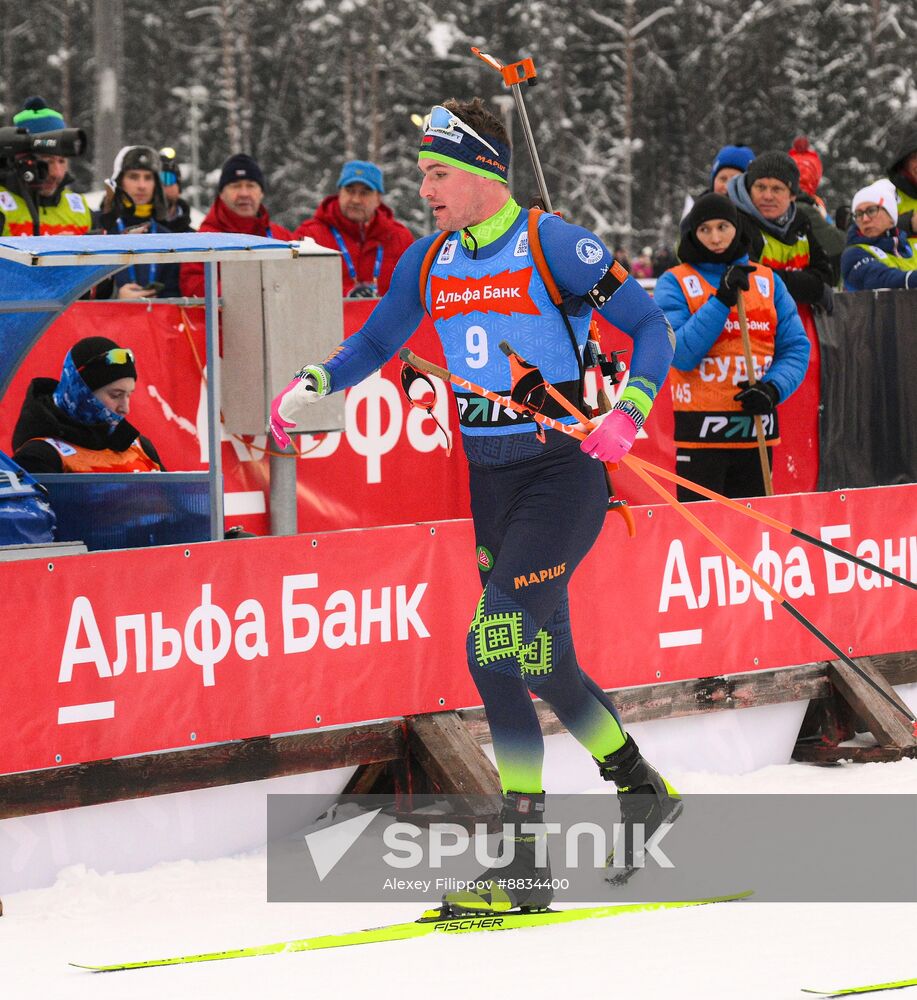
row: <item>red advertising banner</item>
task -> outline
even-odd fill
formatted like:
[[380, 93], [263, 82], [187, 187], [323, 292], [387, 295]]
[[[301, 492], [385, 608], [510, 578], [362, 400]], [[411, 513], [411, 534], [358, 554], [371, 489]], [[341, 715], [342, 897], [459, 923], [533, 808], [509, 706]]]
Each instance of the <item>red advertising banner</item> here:
[[[347, 394], [346, 433], [299, 437], [298, 508], [300, 530], [329, 530], [469, 516], [466, 465], [459, 441], [448, 459], [443, 436], [426, 414], [406, 403], [400, 384], [400, 362], [390, 362], [380, 376], [373, 376]], [[0, 402], [0, 447], [11, 452], [11, 437], [30, 379], [39, 376], [58, 378], [64, 357], [73, 343], [89, 334], [106, 336], [135, 350], [139, 375], [129, 420], [154, 442], [168, 471], [197, 471], [207, 469], [206, 385], [202, 369], [205, 358], [204, 308], [184, 308], [170, 304], [79, 302], [60, 315], [32, 350]], [[227, 526], [239, 524], [259, 535], [269, 533], [269, 487], [268, 436], [224, 436], [222, 451]], [[432, 324], [425, 324], [412, 339], [412, 347], [425, 357], [443, 360]], [[374, 302], [345, 302], [346, 332], [351, 334], [366, 319]], [[456, 434], [457, 430], [450, 392], [441, 392], [436, 414]]]
[[[440, 389], [436, 416], [455, 438], [452, 456], [447, 456], [444, 438], [432, 419], [406, 402], [400, 384], [400, 361], [391, 361], [381, 371], [347, 393], [345, 433], [295, 437], [298, 449], [298, 510], [300, 531], [320, 531], [468, 517], [467, 472], [451, 390]], [[169, 471], [203, 470], [207, 468], [206, 387], [201, 369], [205, 355], [203, 310], [162, 303], [78, 302], [59, 317], [33, 349], [0, 402], [0, 446], [11, 452], [11, 436], [29, 381], [36, 376], [58, 377], [66, 350], [89, 332], [132, 347], [138, 359], [139, 386], [132, 399], [131, 421], [154, 442]], [[239, 524], [259, 535], [269, 533], [269, 486], [268, 437], [224, 435], [223, 460], [227, 526]], [[776, 492], [812, 491], [816, 482], [818, 381], [808, 377], [803, 387], [780, 409], [783, 443], [776, 452], [774, 479]], [[657, 464], [674, 469], [673, 420], [669, 390], [662, 388], [646, 431], [641, 431], [633, 453]], [[636, 477], [624, 469], [615, 478], [615, 491], [633, 505], [656, 502], [656, 496]], [[426, 319], [409, 343], [416, 354], [442, 364], [442, 353], [432, 323]], [[375, 303], [361, 300], [344, 303], [345, 329], [349, 335], [364, 322]], [[602, 321], [604, 349], [631, 351], [632, 340]], [[595, 402], [596, 379], [590, 372], [586, 384], [586, 399]]]
[[[0, 773], [10, 773], [111, 757], [475, 705], [479, 700], [465, 667], [465, 634], [479, 594], [471, 522], [457, 521], [79, 555], [59, 559], [0, 563], [0, 582], [10, 622], [0, 680]], [[608, 517], [603, 534], [572, 580], [573, 621], [580, 663], [605, 688], [749, 671], [833, 658], [818, 641], [667, 505], [635, 509], [637, 537], [629, 540], [619, 517]], [[852, 656], [917, 649], [917, 622], [910, 590], [708, 501], [691, 509], [816, 625]], [[917, 485], [756, 500], [754, 507], [916, 581], [917, 577]]]

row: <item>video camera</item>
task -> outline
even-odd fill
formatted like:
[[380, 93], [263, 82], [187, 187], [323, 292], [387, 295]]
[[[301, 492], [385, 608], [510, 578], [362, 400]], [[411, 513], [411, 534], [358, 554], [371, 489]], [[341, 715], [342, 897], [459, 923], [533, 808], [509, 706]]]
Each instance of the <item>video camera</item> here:
[[14, 171], [23, 182], [31, 186], [40, 185], [47, 175], [47, 166], [39, 157], [43, 155], [50, 156], [78, 157], [85, 154], [87, 147], [87, 137], [83, 129], [69, 128], [38, 133], [30, 133], [25, 128], [9, 127], [0, 127], [0, 172]]

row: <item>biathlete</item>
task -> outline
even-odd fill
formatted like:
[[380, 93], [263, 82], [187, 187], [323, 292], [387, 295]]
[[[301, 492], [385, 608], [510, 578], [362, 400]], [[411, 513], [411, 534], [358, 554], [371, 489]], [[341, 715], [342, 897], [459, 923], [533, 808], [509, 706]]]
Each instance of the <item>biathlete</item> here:
[[[511, 152], [507, 132], [479, 99], [435, 106], [424, 129], [418, 164], [423, 176], [419, 194], [430, 205], [437, 228], [447, 234], [431, 262], [423, 290], [419, 283], [426, 256], [437, 235], [418, 240], [401, 257], [388, 290], [362, 328], [345, 340], [323, 363], [307, 364], [272, 404], [272, 429], [280, 444], [289, 443], [285, 431], [304, 418], [307, 406], [326, 394], [356, 385], [395, 355], [429, 311], [439, 335], [450, 370], [487, 389], [510, 395], [510, 362], [497, 346], [505, 340], [573, 402], [582, 407], [582, 359], [593, 307], [635, 341], [628, 383], [613, 409], [583, 443], [550, 429], [540, 441], [534, 422], [491, 404], [473, 405], [476, 397], [457, 394], [462, 440], [469, 464], [471, 503], [483, 591], [467, 635], [467, 660], [487, 715], [504, 796], [502, 818], [512, 835], [514, 855], [510, 866], [487, 871], [476, 880], [481, 891], [449, 894], [445, 901], [455, 909], [484, 912], [543, 909], [552, 899], [550, 871], [529, 830], [544, 819], [543, 737], [529, 690], [542, 699], [595, 759], [604, 778], [615, 782], [625, 825], [643, 823], [645, 838], [682, 808], [680, 801], [627, 735], [609, 698], [578, 664], [571, 633], [568, 590], [570, 576], [598, 537], [610, 499], [602, 461], [618, 461], [629, 451], [669, 370], [675, 338], [662, 312], [594, 234], [548, 213], [539, 217], [538, 235], [548, 266], [561, 291], [576, 346], [535, 265], [528, 238], [528, 213], [513, 200], [506, 181]], [[541, 412], [569, 423], [577, 422], [551, 400]]]

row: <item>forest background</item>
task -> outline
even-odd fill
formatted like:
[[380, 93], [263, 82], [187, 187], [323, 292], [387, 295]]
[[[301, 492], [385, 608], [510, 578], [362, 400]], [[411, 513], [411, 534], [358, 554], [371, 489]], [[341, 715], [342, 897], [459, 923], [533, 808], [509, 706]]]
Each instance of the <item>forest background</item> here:
[[[524, 204], [537, 192], [518, 117], [514, 120], [498, 75], [469, 53], [473, 44], [507, 62], [531, 55], [538, 69], [538, 85], [524, 93], [554, 208], [630, 251], [673, 242], [686, 197], [706, 188], [715, 151], [728, 143], [787, 150], [796, 135], [805, 134], [824, 159], [825, 175], [820, 192], [830, 210], [885, 172], [898, 129], [917, 120], [917, 0], [523, 0], [465, 0], [464, 4], [395, 0], [161, 0], [155, 3], [126, 0], [0, 0], [0, 120], [6, 125], [28, 95], [38, 94], [63, 113], [68, 125], [87, 128], [93, 150], [71, 164], [78, 190], [99, 190], [111, 167], [110, 151], [124, 144], [172, 145], [183, 163], [186, 191], [205, 211], [213, 197], [220, 165], [231, 152], [248, 151], [260, 161], [267, 177], [266, 202], [274, 218], [294, 228], [332, 191], [343, 159], [369, 158], [385, 168], [388, 204], [419, 235], [431, 229], [429, 215], [417, 196], [418, 129], [411, 119], [449, 96], [481, 95], [511, 122], [515, 147], [513, 189]], [[114, 78], [118, 97], [116, 117], [99, 118], [99, 103]], [[195, 152], [200, 171], [196, 187], [189, 167]], [[106, 58], [108, 77], [96, 70]]]

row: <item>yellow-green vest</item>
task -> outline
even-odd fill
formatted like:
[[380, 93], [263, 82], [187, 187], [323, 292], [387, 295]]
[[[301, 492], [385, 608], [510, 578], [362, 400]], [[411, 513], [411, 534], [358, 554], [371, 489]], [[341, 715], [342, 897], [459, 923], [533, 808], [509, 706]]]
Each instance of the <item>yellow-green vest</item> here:
[[917, 209], [917, 198], [909, 195], [900, 189], [896, 189], [897, 197], [897, 206], [899, 214]]
[[[65, 188], [60, 193], [57, 206], [38, 206], [39, 235], [84, 235], [92, 228], [91, 211], [83, 196]], [[5, 217], [1, 236], [34, 236], [33, 222], [28, 205], [23, 198], [6, 188], [0, 187], [0, 212]]]
[[868, 244], [853, 244], [856, 246], [868, 252], [885, 266], [904, 271], [917, 271], [917, 252], [914, 251], [914, 241], [908, 241], [911, 243], [912, 253], [910, 257], [901, 257], [887, 253], [879, 248]]
[[791, 244], [783, 243], [765, 229], [760, 229], [764, 240], [764, 245], [759, 258], [760, 263], [776, 271], [793, 270], [802, 270], [808, 267], [810, 262], [810, 249], [808, 236], [803, 233], [798, 235], [796, 241]]
[[[910, 196], [900, 189], [896, 189], [897, 197], [897, 209], [899, 215], [905, 212], [917, 210], [917, 197]], [[912, 234], [908, 234], [908, 240], [913, 252], [917, 255], [917, 235]]]

